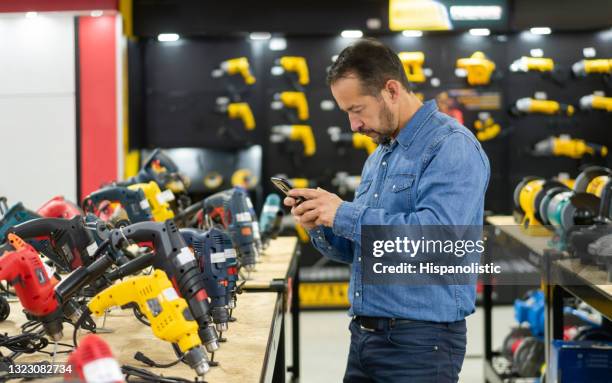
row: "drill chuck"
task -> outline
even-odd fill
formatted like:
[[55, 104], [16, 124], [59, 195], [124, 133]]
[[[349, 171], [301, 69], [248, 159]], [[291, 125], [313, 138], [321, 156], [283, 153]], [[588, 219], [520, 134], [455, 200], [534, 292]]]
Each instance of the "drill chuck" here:
[[213, 352], [220, 348], [219, 346], [217, 334], [215, 328], [211, 326], [204, 327], [200, 327], [198, 331], [199, 336], [206, 348], [207, 352]]
[[228, 328], [229, 314], [227, 307], [213, 307], [211, 311], [213, 320], [217, 331], [227, 331]]
[[184, 358], [188, 365], [193, 368], [198, 376], [204, 376], [208, 372], [210, 368], [206, 354], [201, 347], [196, 347], [187, 351]]

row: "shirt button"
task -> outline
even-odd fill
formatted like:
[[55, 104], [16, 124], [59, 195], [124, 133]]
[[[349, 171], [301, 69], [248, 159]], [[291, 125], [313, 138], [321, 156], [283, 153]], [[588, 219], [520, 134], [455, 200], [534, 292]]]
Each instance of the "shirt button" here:
[[358, 297], [360, 295], [359, 292], [356, 292], [355, 295], [356, 296]]
[[392, 188], [394, 191], [396, 187], [396, 185], [393, 185]]
[[386, 161], [383, 161], [382, 164], [382, 166], [386, 166], [387, 162], [386, 164]]
[[374, 194], [374, 198], [378, 198], [378, 194]]
[[358, 257], [358, 261], [361, 261], [361, 257]]
[[321, 236], [318, 237], [319, 240], [323, 240], [323, 237]]

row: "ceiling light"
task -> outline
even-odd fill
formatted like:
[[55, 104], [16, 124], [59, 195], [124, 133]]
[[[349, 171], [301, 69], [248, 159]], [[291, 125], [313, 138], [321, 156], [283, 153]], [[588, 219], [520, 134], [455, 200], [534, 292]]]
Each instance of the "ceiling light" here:
[[404, 30], [403, 32], [402, 30], [402, 35], [406, 37], [421, 37], [423, 34], [423, 32], [419, 30]]
[[163, 33], [158, 35], [157, 40], [160, 42], [171, 42], [179, 40], [180, 36], [178, 34], [174, 33]]
[[451, 19], [456, 20], [501, 20], [503, 11], [501, 6], [495, 5], [490, 6], [450, 6], [450, 13]]
[[360, 30], [345, 30], [341, 32], [341, 36], [344, 38], [360, 38], [363, 36], [363, 32]]
[[249, 36], [251, 40], [268, 40], [272, 37], [270, 32], [251, 32]]
[[551, 28], [547, 27], [534, 27], [529, 29], [532, 34], [541, 35], [546, 35], [551, 33]]
[[490, 34], [490, 30], [486, 28], [473, 28], [469, 30], [469, 33], [474, 36], [489, 36]]

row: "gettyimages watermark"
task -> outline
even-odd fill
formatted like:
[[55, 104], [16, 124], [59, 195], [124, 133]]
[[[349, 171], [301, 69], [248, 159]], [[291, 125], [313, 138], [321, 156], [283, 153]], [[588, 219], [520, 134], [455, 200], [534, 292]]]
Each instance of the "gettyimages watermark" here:
[[[568, 258], [566, 239], [555, 237], [553, 227], [550, 238], [540, 238], [533, 241], [548, 250], [545, 255], [516, 240], [509, 235], [500, 235], [501, 231], [499, 227], [489, 226], [455, 226], [433, 225], [427, 226], [393, 225], [386, 226], [370, 225], [362, 225], [361, 230], [361, 255], [359, 259], [361, 265], [363, 284], [386, 285], [396, 284], [407, 285], [462, 285], [479, 283], [494, 285], [538, 285], [544, 280], [553, 283], [559, 282], [569, 270], [578, 273], [584, 272], [584, 268], [593, 268], [600, 284], [609, 284], [605, 267], [583, 264], [579, 260]], [[503, 232], [511, 233], [520, 233], [522, 229], [517, 226], [504, 228]], [[594, 282], [575, 278], [572, 283], [577, 284]], [[570, 264], [574, 269], [566, 269], [566, 264]]]

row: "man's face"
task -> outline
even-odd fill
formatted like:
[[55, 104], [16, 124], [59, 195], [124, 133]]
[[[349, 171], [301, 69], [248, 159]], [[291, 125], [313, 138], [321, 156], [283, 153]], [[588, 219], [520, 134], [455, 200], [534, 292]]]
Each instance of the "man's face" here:
[[388, 95], [384, 89], [378, 97], [371, 95], [364, 94], [360, 81], [356, 76], [349, 76], [337, 80], [331, 86], [332, 93], [341, 110], [347, 112], [349, 119], [352, 132], [359, 132], [371, 138], [378, 144], [383, 143], [392, 138], [398, 127], [396, 115], [389, 105], [390, 101]]

